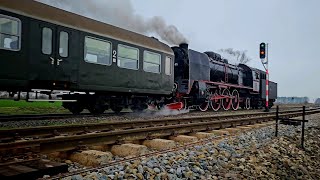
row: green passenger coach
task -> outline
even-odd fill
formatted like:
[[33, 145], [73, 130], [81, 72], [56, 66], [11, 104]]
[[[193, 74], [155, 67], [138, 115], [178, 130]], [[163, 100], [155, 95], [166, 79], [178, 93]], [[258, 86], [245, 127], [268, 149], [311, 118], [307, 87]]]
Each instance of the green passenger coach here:
[[80, 113], [83, 109], [87, 109], [92, 113], [101, 113], [110, 108], [117, 113], [127, 106], [136, 112], [145, 109], [150, 102], [161, 102], [167, 97], [171, 96], [174, 85], [173, 65], [174, 55], [170, 47], [154, 38], [145, 36], [94, 20], [31, 0], [26, 0], [17, 2], [10, 0], [0, 0], [0, 91], [7, 91], [13, 96], [20, 98], [20, 92], [27, 92], [26, 101], [37, 101], [38, 93], [45, 93], [51, 98], [54, 92], [60, 92], [60, 99], [49, 99], [53, 101], [63, 101], [63, 106], [75, 114]]

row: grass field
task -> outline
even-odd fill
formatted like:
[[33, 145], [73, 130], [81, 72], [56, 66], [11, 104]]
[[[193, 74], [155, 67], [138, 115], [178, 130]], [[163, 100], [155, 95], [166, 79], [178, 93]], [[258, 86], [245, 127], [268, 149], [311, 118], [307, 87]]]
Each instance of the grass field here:
[[61, 102], [56, 102], [52, 103], [46, 102], [28, 102], [21, 100], [22, 101], [4, 100], [0, 100], [0, 115], [5, 115], [24, 114], [41, 114], [60, 113], [65, 113], [69, 111], [65, 109], [64, 109]]

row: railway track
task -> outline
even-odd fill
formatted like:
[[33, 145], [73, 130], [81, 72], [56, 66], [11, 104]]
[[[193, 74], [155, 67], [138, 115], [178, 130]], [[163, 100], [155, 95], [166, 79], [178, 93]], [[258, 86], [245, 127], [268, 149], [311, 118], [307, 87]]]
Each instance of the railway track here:
[[[253, 117], [257, 117], [275, 114], [272, 112], [255, 112], [251, 113], [237, 114], [219, 115], [199, 116], [192, 116], [181, 118], [166, 118], [147, 120], [142, 120], [126, 121], [116, 122], [94, 123], [90, 123], [74, 125], [45, 126], [42, 126], [30, 128], [19, 128], [4, 130], [0, 130], [0, 142], [11, 141], [15, 139], [28, 138], [35, 138], [37, 139], [42, 138], [46, 138], [60, 135], [73, 134], [82, 134], [90, 132], [105, 132], [119, 130], [124, 129], [124, 130], [128, 129], [139, 128], [145, 128], [153, 126], [160, 126], [177, 124], [186, 123], [192, 123], [210, 121], [218, 121], [228, 119], [236, 118]], [[288, 111], [284, 111], [279, 113], [291, 113], [298, 112], [301, 110], [292, 110]]]
[[[134, 121], [120, 122], [98, 123], [79, 125], [53, 126], [41, 127], [18, 129], [0, 130], [0, 153], [1, 157], [8, 157], [23, 153], [28, 153], [32, 152], [37, 153], [47, 153], [59, 151], [63, 151], [76, 149], [82, 146], [92, 145], [101, 143], [106, 144], [114, 144], [123, 141], [150, 139], [150, 138], [163, 137], [180, 134], [224, 128], [257, 123], [274, 119], [276, 114], [271, 112], [267, 113], [263, 112], [264, 113], [256, 113], [237, 115], [211, 116], [196, 116], [184, 118], [172, 118]], [[280, 112], [280, 116], [287, 118], [301, 116], [301, 111], [295, 110], [285, 111]], [[308, 114], [320, 113], [319, 109], [305, 111]]]
[[123, 112], [119, 113], [106, 113], [99, 115], [95, 115], [88, 113], [83, 113], [78, 115], [70, 114], [34, 114], [16, 115], [0, 115], [0, 122], [19, 121], [27, 121], [42, 120], [46, 120], [50, 119], [52, 120], [74, 118], [81, 118], [100, 117], [106, 117], [119, 115], [123, 115], [128, 113], [130, 112]]
[[[54, 120], [74, 118], [85, 118], [100, 117], [104, 117], [122, 115], [129, 114], [132, 112], [124, 112], [118, 113], [106, 112], [106, 113], [99, 115], [93, 115], [89, 113], [82, 113], [78, 115], [70, 114], [71, 113], [61, 114], [31, 114], [11, 115], [0, 115], [0, 124], [1, 122], [18, 121], [28, 121], [43, 120], [47, 120], [49, 119]], [[201, 113], [202, 114], [207, 113], [211, 113], [209, 112], [200, 112], [191, 110], [190, 114], [197, 114]], [[291, 107], [281, 107], [281, 109], [290, 109], [301, 108], [300, 106], [294, 107], [295, 106]], [[258, 110], [239, 110], [235, 112], [239, 112], [254, 111], [260, 111]], [[228, 111], [220, 111], [216, 112], [211, 112], [216, 114], [223, 113], [229, 113]], [[151, 116], [153, 113], [156, 114], [156, 112], [151, 112]], [[272, 112], [276, 109], [271, 109]], [[230, 111], [230, 114], [232, 112], [234, 111]]]

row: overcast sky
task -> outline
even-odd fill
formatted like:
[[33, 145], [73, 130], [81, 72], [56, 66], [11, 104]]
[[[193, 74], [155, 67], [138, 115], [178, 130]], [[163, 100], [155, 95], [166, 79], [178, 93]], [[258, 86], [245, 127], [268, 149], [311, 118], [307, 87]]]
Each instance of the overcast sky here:
[[199, 51], [216, 50], [223, 48], [232, 48], [240, 50], [248, 50], [248, 54], [253, 60], [248, 65], [263, 69], [259, 57], [259, 44], [263, 41], [269, 44], [270, 76], [270, 80], [274, 81], [278, 83], [278, 96], [308, 96], [312, 98], [320, 97], [320, 64], [320, 0], [270, 0], [266, 1], [248, 0], [169, 0], [132, 0], [133, 5], [137, 13], [147, 17], [158, 15], [162, 16], [169, 24], [173, 24], [189, 39], [191, 48]]
[[[38, 0], [54, 4], [61, 2], [69, 2], [69, 8], [65, 5], [59, 5], [66, 9], [87, 8], [79, 12], [86, 15], [85, 11], [100, 11], [101, 13], [95, 13], [95, 18], [120, 26], [127, 26], [122, 22], [118, 22], [119, 18], [111, 16], [121, 16], [120, 18], [132, 19], [133, 14], [138, 15], [145, 19], [151, 18], [155, 16], [162, 16], [167, 24], [172, 24], [176, 26], [189, 41], [189, 47], [195, 50], [202, 52], [209, 50], [216, 51], [220, 49], [233, 48], [237, 50], [247, 50], [249, 57], [253, 58], [249, 65], [263, 70], [259, 57], [259, 45], [262, 41], [269, 44], [270, 80], [278, 83], [278, 96], [308, 96], [312, 98], [320, 97], [320, 84], [317, 78], [320, 76], [320, 48], [320, 0], [266, 0], [266, 1], [254, 0], [146, 0], [127, 0], [90, 0], [91, 5], [85, 5], [88, 1], [82, 0], [78, 1], [66, 0], [62, 1], [52, 0]], [[96, 3], [96, 10], [92, 10], [92, 3]], [[132, 11], [126, 16], [120, 15], [127, 11]], [[128, 23], [132, 26], [138, 23]]]

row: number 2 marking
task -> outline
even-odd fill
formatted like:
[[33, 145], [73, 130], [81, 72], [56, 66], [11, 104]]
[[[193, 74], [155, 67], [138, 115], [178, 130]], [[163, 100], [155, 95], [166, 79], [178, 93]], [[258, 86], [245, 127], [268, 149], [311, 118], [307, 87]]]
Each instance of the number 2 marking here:
[[113, 54], [112, 58], [113, 56], [113, 62], [115, 63], [117, 59], [117, 51], [115, 50], [113, 50], [112, 54]]

